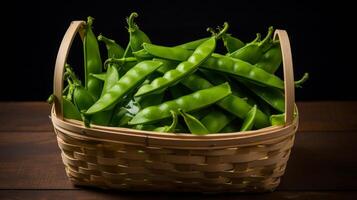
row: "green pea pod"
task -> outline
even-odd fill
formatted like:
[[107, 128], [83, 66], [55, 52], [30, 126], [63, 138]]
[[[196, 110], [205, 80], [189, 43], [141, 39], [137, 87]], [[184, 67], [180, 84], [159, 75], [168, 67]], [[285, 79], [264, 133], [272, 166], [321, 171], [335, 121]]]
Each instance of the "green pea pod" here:
[[202, 124], [208, 129], [210, 133], [217, 133], [219, 132], [235, 118], [235, 116], [231, 115], [227, 113], [227, 114], [221, 111], [216, 109], [217, 110], [212, 111], [201, 120]]
[[143, 48], [142, 45], [144, 43], [151, 43], [150, 39], [149, 38], [144, 32], [140, 30], [138, 26], [134, 21], [134, 19], [138, 17], [138, 13], [134, 12], [132, 12], [128, 19], [127, 17], [128, 31], [130, 35], [130, 45], [131, 49], [133, 52], [141, 50]]
[[259, 60], [254, 66], [262, 69], [270, 73], [274, 74], [282, 63], [282, 55], [280, 46], [279, 42], [275, 42], [271, 48], [263, 54], [261, 58]]
[[74, 103], [80, 112], [85, 112], [88, 108], [92, 106], [95, 101], [93, 97], [90, 92], [83, 87], [84, 86], [78, 85], [75, 89], [73, 93], [73, 99]]
[[140, 83], [149, 75], [155, 71], [162, 63], [155, 61], [144, 61], [137, 64], [119, 79], [115, 84], [115, 85], [110, 88], [98, 101], [87, 110], [86, 114], [93, 114], [98, 112], [109, 108], [121, 100], [121, 98], [129, 92]]
[[[242, 119], [244, 119], [246, 115], [252, 107], [252, 106], [247, 103], [246, 100], [234, 95], [228, 95], [228, 96], [217, 102], [216, 104], [223, 109], [229, 112]], [[212, 85], [212, 84], [206, 80], [195, 74], [194, 74], [180, 82], [183, 84], [187, 87], [194, 91], [202, 89], [213, 86]], [[256, 122], [257, 128], [261, 128], [266, 127], [269, 125], [268, 117], [261, 111], [258, 109], [257, 119]]]
[[285, 100], [284, 93], [281, 91], [274, 88], [264, 87], [250, 83], [244, 80], [240, 81], [245, 85], [255, 94], [275, 109], [281, 112], [284, 112], [285, 110]]
[[231, 53], [243, 47], [244, 45], [244, 43], [240, 40], [239, 39], [234, 37], [230, 34], [226, 33], [227, 34], [223, 34], [222, 37], [223, 43], [226, 48], [229, 54], [230, 53]]
[[114, 110], [110, 123], [111, 126], [113, 126], [117, 127], [119, 124], [120, 119], [127, 113], [128, 113], [127, 109], [121, 106], [122, 105], [117, 105], [114, 109]]
[[90, 73], [92, 74], [89, 75], [99, 80], [104, 82], [106, 78], [106, 73], [94, 74]]
[[151, 106], [141, 110], [134, 117], [129, 123], [130, 125], [141, 124], [157, 121], [157, 120], [164, 119], [170, 116], [170, 110], [177, 112], [180, 108], [187, 112], [199, 109], [210, 105], [220, 100], [225, 97], [231, 93], [230, 87], [228, 83], [225, 83], [220, 85], [201, 90], [195, 92], [181, 97], [173, 100], [167, 101], [161, 104], [155, 106]]
[[145, 50], [145, 45], [150, 45], [145, 43], [144, 42], [143, 47], [144, 49], [142, 49], [138, 51], [132, 53], [137, 59], [142, 60], [151, 60], [153, 57], [154, 56], [150, 54]]
[[[241, 60], [218, 54], [213, 53], [207, 60], [205, 60], [199, 67], [206, 69], [225, 73], [232, 76], [236, 76], [244, 78], [255, 82], [258, 84], [265, 86], [274, 87], [280, 89], [284, 89], [284, 82], [278, 77], [248, 63]], [[166, 47], [162, 46], [154, 45], [147, 45], [143, 44], [146, 51], [156, 57], [177, 61], [182, 61], [187, 60], [192, 53], [192, 51], [181, 48]]]
[[179, 45], [175, 46], [176, 47], [183, 48], [189, 50], [194, 50], [200, 45], [204, 42], [210, 38], [208, 37], [206, 38], [204, 38], [196, 40], [189, 42]]
[[273, 27], [269, 27], [268, 33], [266, 37], [261, 41], [257, 42], [258, 41], [254, 41], [237, 50], [230, 54], [229, 55], [229, 56], [249, 63], [254, 65], [255, 64], [259, 61], [267, 49], [269, 49], [272, 44], [271, 42], [271, 38], [273, 34], [274, 30]]
[[249, 114], [247, 114], [240, 131], [247, 131], [252, 129], [255, 122], [256, 115], [257, 111], [257, 107], [256, 105], [247, 113]]
[[[111, 65], [109, 65], [107, 70], [106, 77], [104, 83], [102, 92], [101, 97], [109, 91], [111, 87], [115, 85], [119, 78], [118, 72], [115, 66]], [[109, 124], [113, 113], [113, 109], [109, 109], [111, 110], [107, 110], [99, 112], [95, 114], [91, 117], [91, 122], [98, 125], [107, 125]]]
[[152, 131], [157, 128], [159, 128], [155, 125], [147, 124], [140, 124], [138, 125], [137, 125], [130, 127], [138, 130], [143, 130]]
[[183, 117], [186, 124], [189, 130], [192, 134], [199, 135], [205, 135], [210, 133], [208, 129], [197, 119], [193, 116], [187, 113], [180, 109], [178, 110], [181, 116]]
[[[216, 103], [218, 106], [225, 110], [242, 119], [244, 119], [246, 115], [252, 107], [252, 106], [248, 104], [246, 100], [235, 95], [228, 95], [228, 96], [221, 100]], [[196, 74], [191, 74], [191, 75], [181, 81], [182, 84], [193, 91], [195, 91], [209, 88], [213, 86], [210, 82]], [[256, 124], [257, 128], [261, 128], [269, 126], [269, 121], [268, 116], [266, 116], [263, 112], [258, 109], [257, 114]], [[161, 59], [157, 59], [155, 60], [161, 61], [163, 60]], [[163, 61], [166, 65], [168, 62]], [[162, 70], [165, 69], [163, 68], [158, 68]], [[169, 67], [165, 68], [168, 69], [171, 67]], [[164, 71], [160, 71], [161, 73]]]
[[124, 49], [113, 40], [106, 37], [102, 35], [99, 35], [97, 39], [105, 44], [107, 49], [108, 57], [109, 58], [122, 58], [124, 54]]
[[[188, 94], [192, 92], [191, 91], [183, 86], [179, 84], [169, 88], [169, 92], [170, 92], [172, 98], [175, 99]], [[161, 94], [163, 94], [162, 92]], [[159, 95], [158, 93], [157, 95]]]
[[229, 75], [239, 77], [253, 81], [263, 86], [267, 86], [276, 88], [284, 90], [284, 82], [278, 77], [250, 64], [241, 60], [232, 58], [216, 54], [206, 60], [202, 65], [203, 68], [226, 73]]
[[107, 70], [105, 79], [101, 95], [101, 98], [104, 95], [116, 84], [119, 79], [119, 75], [116, 67], [114, 66], [109, 66]]
[[102, 63], [99, 48], [98, 42], [96, 37], [92, 30], [92, 25], [94, 18], [88, 16], [88, 20], [86, 25], [84, 37], [83, 41], [84, 59], [85, 83], [85, 87], [94, 98], [97, 99], [99, 98], [102, 90], [102, 82], [94, 77], [90, 76], [91, 72], [93, 74], [98, 74], [102, 72]]
[[127, 127], [128, 123], [133, 117], [131, 114], [127, 113], [125, 113], [123, 117], [119, 120], [118, 126], [121, 127]]
[[175, 84], [185, 77], [197, 70], [198, 66], [205, 60], [209, 57], [214, 50], [216, 45], [216, 38], [212, 37], [211, 39], [207, 40], [197, 47], [197, 48], [188, 59], [187, 61], [182, 62], [174, 69], [167, 72], [161, 77], [154, 80], [149, 84], [142, 86], [134, 96], [139, 96], [151, 94], [164, 89]]
[[[140, 52], [134, 52], [134, 54], [138, 54], [147, 57], [150, 55], [155, 57], [162, 58], [170, 60], [179, 61], [183, 61], [188, 60], [188, 58], [192, 55], [193, 51], [192, 50], [188, 50], [180, 47], [168, 47], [151, 44], [147, 44], [145, 43], [144, 42], [143, 47], [145, 49]], [[146, 52], [146, 56], [145, 54]]]
[[134, 66], [138, 63], [138, 62], [137, 58], [133, 57], [125, 57], [118, 59], [114, 58], [110, 58], [105, 61], [104, 65], [106, 66], [112, 64], [114, 64], [118, 69], [119, 67], [118, 73], [119, 71], [119, 75], [123, 75], [128, 71]]
[[161, 103], [162, 103], [162, 101], [164, 97], [164, 93], [159, 93], [161, 94], [154, 94], [146, 96], [140, 99], [140, 106], [141, 108], [145, 108], [150, 106], [157, 105]]
[[251, 95], [246, 92], [245, 92], [243, 88], [237, 84], [236, 84], [227, 77], [225, 77], [221, 74], [214, 73], [208, 70], [201, 69], [200, 71], [204, 74], [206, 79], [210, 82], [216, 85], [228, 81], [230, 84], [232, 90], [232, 94], [246, 100], [248, 104], [249, 104], [252, 106], [256, 104], [255, 100], [254, 99]]
[[63, 101], [63, 116], [66, 118], [71, 119], [82, 120], [81, 115], [76, 106], [69, 100], [64, 96], [61, 98], [63, 98], [62, 103]]
[[220, 130], [220, 133], [230, 133], [237, 132], [238, 129], [237, 128], [235, 124], [232, 123], [234, 122], [230, 123]]
[[158, 128], [153, 129], [153, 131], [162, 132], [172, 133], [175, 132], [175, 128], [176, 128], [178, 122], [178, 118], [176, 112], [172, 111], [170, 111], [172, 118], [172, 122], [170, 126], [156, 127]]
[[285, 123], [285, 114], [283, 113], [281, 114], [271, 115], [270, 118], [270, 122], [272, 126], [279, 125], [284, 125]]

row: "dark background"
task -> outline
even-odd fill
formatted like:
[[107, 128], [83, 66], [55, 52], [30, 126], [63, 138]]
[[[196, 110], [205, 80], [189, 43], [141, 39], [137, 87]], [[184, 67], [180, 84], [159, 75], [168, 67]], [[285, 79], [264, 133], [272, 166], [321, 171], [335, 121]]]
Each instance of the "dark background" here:
[[[310, 79], [302, 89], [297, 89], [296, 99], [300, 101], [309, 100], [357, 100], [356, 83], [355, 66], [355, 49], [352, 43], [355, 39], [355, 26], [353, 6], [341, 1], [337, 2], [313, 1], [221, 1], [128, 1], [109, 2], [101, 1], [72, 2], [60, 1], [22, 3], [14, 1], [12, 16], [3, 17], [3, 21], [8, 22], [5, 34], [2, 38], [2, 43], [7, 45], [7, 55], [4, 59], [1, 80], [2, 91], [0, 101], [45, 100], [52, 90], [53, 69], [58, 48], [62, 38], [71, 21], [80, 19], [85, 20], [89, 14], [96, 19], [94, 23], [94, 30], [96, 34], [102, 33], [107, 36], [113, 38], [125, 48], [128, 41], [125, 18], [133, 11], [139, 12], [139, 17], [136, 21], [142, 30], [148, 34], [154, 44], [173, 45], [208, 36], [205, 28], [220, 25], [225, 21], [229, 21], [230, 27], [229, 32], [247, 42], [254, 38], [257, 31], [265, 35], [267, 28], [272, 24], [275, 28], [286, 29], [290, 36], [294, 61], [295, 79], [300, 78], [304, 72], [310, 72]], [[77, 39], [70, 54], [70, 63], [77, 69], [81, 69], [82, 53], [80, 40]]]

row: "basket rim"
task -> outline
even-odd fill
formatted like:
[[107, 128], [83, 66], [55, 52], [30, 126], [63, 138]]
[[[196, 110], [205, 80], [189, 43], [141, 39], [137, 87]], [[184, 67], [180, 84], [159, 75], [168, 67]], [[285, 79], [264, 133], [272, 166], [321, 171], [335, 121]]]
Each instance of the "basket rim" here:
[[272, 126], [257, 130], [228, 133], [219, 133], [203, 135], [196, 135], [184, 133], [164, 133], [151, 131], [147, 131], [118, 127], [110, 127], [97, 125], [93, 125], [89, 128], [84, 126], [81, 121], [69, 119], [61, 119], [57, 116], [53, 105], [51, 112], [51, 118], [54, 128], [69, 136], [86, 140], [93, 140], [120, 143], [134, 144], [144, 146], [149, 146], [172, 147], [174, 146], [192, 148], [200, 148], [204, 147], [219, 148], [233, 146], [238, 146], [234, 144], [246, 145], [251, 144], [269, 143], [270, 140], [275, 140], [287, 137], [295, 133], [298, 127], [299, 116], [295, 105], [297, 114], [293, 121], [293, 123], [280, 126]]

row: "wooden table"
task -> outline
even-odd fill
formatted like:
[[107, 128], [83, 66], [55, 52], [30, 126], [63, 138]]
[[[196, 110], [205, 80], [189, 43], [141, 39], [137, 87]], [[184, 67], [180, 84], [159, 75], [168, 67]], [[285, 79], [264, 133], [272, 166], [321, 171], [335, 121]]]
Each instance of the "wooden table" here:
[[[3, 102], [0, 105], [0, 199], [142, 199], [167, 199], [198, 198], [211, 199], [222, 198], [222, 195], [183, 194], [158, 193], [138, 193], [106, 191], [74, 187], [67, 179], [49, 117], [49, 106], [42, 102], [23, 102], [19, 103]], [[355, 102], [304, 102], [298, 103], [300, 115], [300, 126], [290, 158], [286, 172], [278, 189], [274, 193], [260, 194], [225, 194], [224, 199], [344, 199], [357, 199], [357, 101]]]

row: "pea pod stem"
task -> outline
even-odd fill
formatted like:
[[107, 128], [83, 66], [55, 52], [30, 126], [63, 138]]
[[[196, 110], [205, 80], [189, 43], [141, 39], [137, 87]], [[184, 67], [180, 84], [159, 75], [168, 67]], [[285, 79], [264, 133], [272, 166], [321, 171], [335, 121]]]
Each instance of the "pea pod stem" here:
[[134, 21], [134, 19], [138, 17], [138, 14], [136, 12], [132, 12], [127, 20], [128, 26], [129, 26], [128, 29], [129, 32], [133, 32], [137, 30], [138, 28], [137, 24]]
[[297, 81], [295, 81], [295, 87], [300, 88], [302, 88], [302, 84], [306, 82], [309, 78], [309, 73], [304, 73], [303, 77], [299, 80]]
[[218, 27], [217, 29], [220, 31], [217, 33], [215, 32], [213, 28], [210, 27], [208, 28], [207, 29], [208, 32], [211, 32], [212, 36], [213, 36], [217, 39], [221, 38], [224, 33], [226, 33], [227, 29], [228, 31], [229, 26], [228, 22], [224, 22], [223, 27], [223, 28]]

